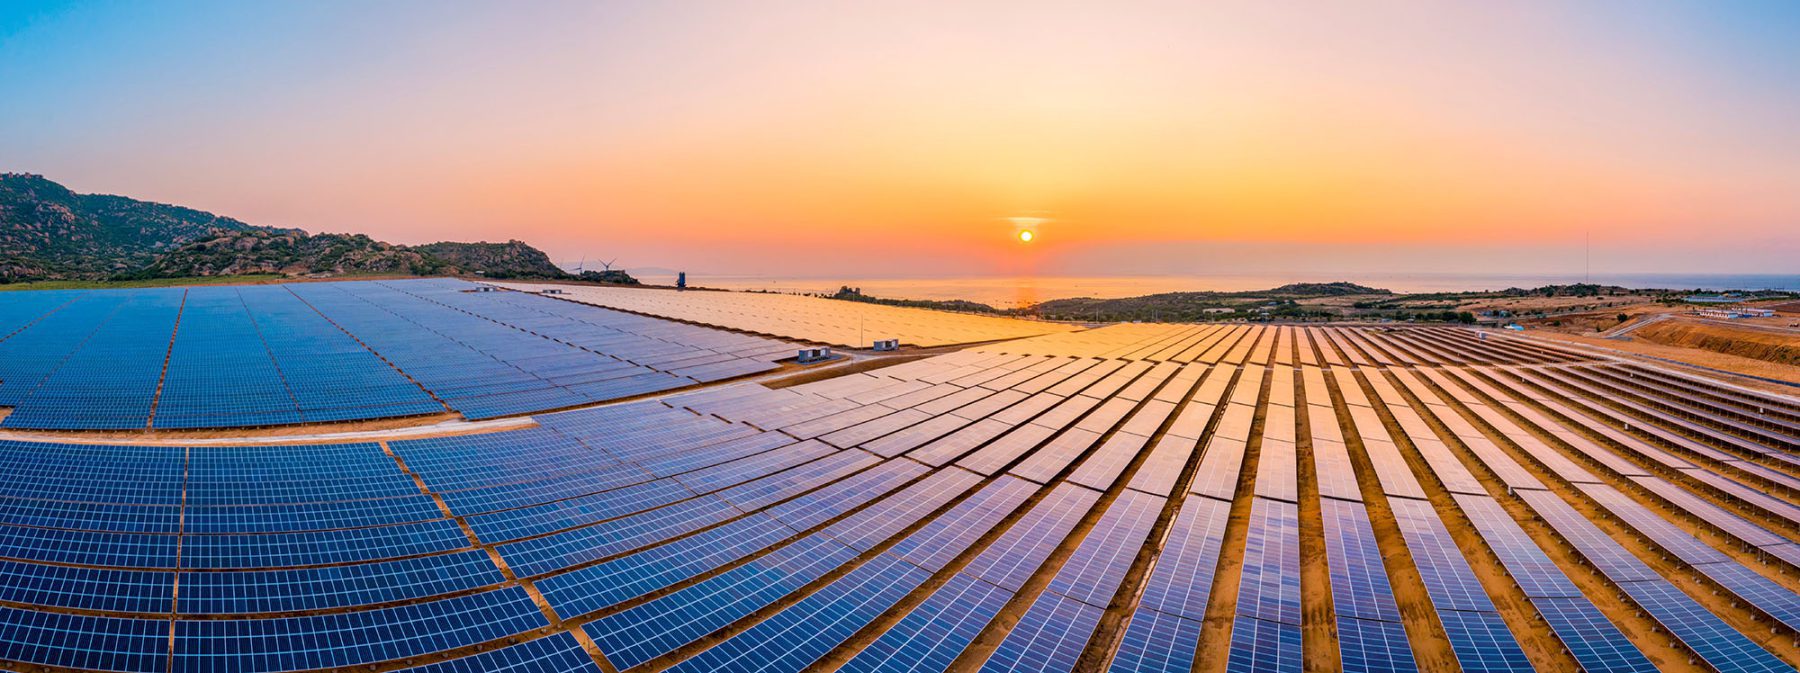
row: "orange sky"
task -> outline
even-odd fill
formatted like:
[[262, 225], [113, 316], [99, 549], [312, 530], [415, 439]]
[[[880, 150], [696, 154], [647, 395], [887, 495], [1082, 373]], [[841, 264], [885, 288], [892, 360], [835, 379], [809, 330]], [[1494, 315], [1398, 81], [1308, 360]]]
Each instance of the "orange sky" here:
[[[564, 259], [619, 256], [622, 264], [761, 274], [1107, 272], [1096, 260], [1141, 257], [1161, 272], [1185, 272], [1183, 250], [1240, 246], [1257, 254], [1223, 261], [1254, 270], [1284, 271], [1284, 246], [1306, 251], [1305, 263], [1355, 270], [1466, 259], [1513, 270], [1546, 262], [1532, 251], [1566, 251], [1588, 232], [1604, 243], [1598, 271], [1793, 271], [1800, 209], [1799, 48], [1780, 38], [1796, 12], [1778, 5], [1713, 16], [1683, 5], [1532, 3], [1180, 3], [1086, 6], [1067, 3], [819, 4], [742, 2], [460, 7], [214, 5], [54, 7], [0, 22], [0, 73], [36, 95], [0, 105], [0, 168], [44, 173], [75, 188], [182, 203], [269, 225], [360, 231], [398, 242], [521, 237]], [[1029, 250], [1015, 242], [1009, 216], [1047, 218]]]

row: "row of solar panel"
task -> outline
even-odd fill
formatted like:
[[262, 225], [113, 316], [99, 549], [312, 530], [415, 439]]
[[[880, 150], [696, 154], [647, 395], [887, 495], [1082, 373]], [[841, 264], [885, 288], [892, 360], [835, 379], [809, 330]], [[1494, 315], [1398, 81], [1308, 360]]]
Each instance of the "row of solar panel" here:
[[[840, 561], [857, 564], [854, 570], [813, 594], [817, 599], [810, 597], [783, 609], [778, 616], [740, 633], [729, 641], [732, 645], [715, 648], [719, 653], [715, 655], [712, 649], [682, 665], [702, 669], [709, 665], [717, 668], [721, 662], [743, 661], [742, 657], [753, 657], [788, 662], [804, 662], [833, 647], [860, 623], [865, 623], [883, 612], [909, 590], [923, 582], [923, 577], [943, 568], [943, 564], [969, 544], [945, 544], [941, 537], [925, 538], [931, 542], [920, 542], [913, 548], [921, 551], [910, 553], [902, 551], [906, 546], [904, 541], [879, 554], [869, 555], [876, 545], [870, 542], [866, 548], [850, 539], [871, 540], [867, 533], [852, 533], [843, 528], [836, 536], [823, 531], [786, 543], [778, 551], [765, 552], [761, 550], [809, 528], [847, 514], [852, 518], [841, 519], [840, 523], [849, 521], [865, 512], [875, 511], [873, 506], [858, 512], [850, 511], [871, 499], [927, 472], [926, 468], [908, 459], [883, 461], [879, 454], [870, 454], [854, 448], [835, 449], [825, 442], [808, 442], [792, 442], [783, 445], [809, 445], [831, 457], [846, 456], [833, 462], [817, 459], [806, 464], [824, 466], [816, 472], [796, 470], [781, 479], [767, 482], [784, 484], [784, 487], [771, 487], [767, 484], [728, 495], [723, 493], [702, 498], [685, 499], [654, 511], [674, 512], [679, 505], [681, 512], [703, 515], [690, 519], [686, 513], [672, 525], [663, 525], [671, 520], [666, 518], [646, 519], [638, 526], [616, 529], [621, 532], [636, 529], [651, 531], [634, 540], [616, 533], [597, 535], [573, 546], [579, 548], [600, 541], [629, 540], [627, 544], [588, 559], [602, 563], [579, 568], [573, 573], [551, 575], [542, 582], [540, 586], [548, 586], [557, 582], [566, 582], [575, 587], [558, 594], [570, 603], [556, 608], [559, 614], [565, 614], [564, 609], [572, 611], [584, 609], [579, 601], [596, 587], [609, 587], [621, 577], [639, 577], [635, 568], [648, 568], [659, 569], [672, 562], [685, 563], [694, 556], [720, 548], [725, 549], [710, 567], [689, 568], [677, 573], [649, 580], [648, 587], [671, 586], [688, 581], [709, 569], [735, 564], [735, 569], [706, 581], [710, 583], [745, 568], [756, 568], [734, 576], [739, 581], [716, 584], [703, 591], [697, 588], [708, 584], [690, 584], [685, 588], [664, 597], [672, 600], [656, 609], [646, 609], [633, 619], [620, 618], [615, 624], [626, 624], [622, 635], [599, 625], [615, 616], [627, 614], [638, 609], [612, 613], [588, 623], [587, 631], [601, 642], [601, 633], [614, 633], [622, 655], [620, 660], [629, 661], [638, 657], [643, 661], [667, 656], [682, 645], [740, 617], [754, 612], [796, 589], [813, 584], [814, 580], [837, 566], [829, 561]], [[1162, 509], [1160, 496], [1153, 495], [1157, 488], [1149, 482], [1141, 482], [1134, 478], [1130, 484], [1132, 490], [1126, 490], [1106, 511], [1094, 528], [1075, 550], [1071, 560], [1081, 558], [1081, 562], [1063, 565], [1064, 570], [1071, 574], [1065, 580], [1060, 572], [1051, 582], [1050, 588], [1031, 603], [1029, 614], [1039, 614], [1062, 619], [1055, 628], [1044, 626], [1032, 634], [1024, 634], [1017, 630], [1010, 632], [1006, 641], [1014, 644], [1003, 646], [990, 661], [990, 665], [997, 668], [1009, 666], [1047, 666], [1073, 662], [1068, 656], [1072, 636], [1078, 635], [1084, 639], [1095, 628], [1089, 622], [1097, 623], [1098, 608], [1082, 599], [1097, 602], [1111, 597], [1105, 588], [1106, 569], [1116, 567], [1119, 555], [1111, 554], [1105, 561], [1099, 560], [1100, 551], [1082, 552], [1086, 549], [1115, 551], [1119, 547], [1132, 547], [1130, 543], [1102, 544], [1097, 541], [1113, 539], [1123, 534], [1122, 540], [1132, 539], [1131, 531], [1143, 520], [1142, 512]], [[705, 442], [717, 440], [717, 444], [733, 444], [759, 435], [741, 434], [743, 430], [731, 430], [728, 424], [724, 424], [680, 411], [668, 410], [674, 416], [663, 416], [656, 404], [633, 405], [589, 412], [545, 417], [546, 426], [565, 428], [557, 431], [592, 430], [595, 434], [579, 435], [569, 438], [579, 442], [579, 438], [586, 437], [593, 445], [590, 449], [605, 456], [606, 460], [619, 460], [628, 455], [630, 461], [645, 461], [632, 467], [644, 473], [643, 477], [632, 477], [631, 488], [656, 482], [657, 470], [645, 465], [666, 461], [673, 465], [691, 465], [692, 456], [679, 449], [683, 446], [697, 444], [704, 448], [712, 445]], [[1055, 547], [1064, 542], [1070, 530], [1064, 529], [1059, 532], [1034, 527], [1020, 529], [1020, 537], [1030, 539], [1007, 544], [1003, 547], [1006, 551], [995, 554], [992, 560], [984, 563], [981, 559], [989, 557], [985, 552], [955, 576], [959, 578], [969, 572], [971, 580], [959, 584], [959, 598], [976, 594], [991, 596], [983, 600], [989, 604], [997, 602], [1003, 605], [1010, 599], [1011, 592], [1023, 585], [1023, 578], [1030, 576]], [[1074, 398], [1084, 397], [1086, 392], [1077, 392], [1070, 401], [1075, 401], [1080, 412], [1066, 419], [1067, 423], [1057, 427], [1070, 434], [1092, 418], [1105, 419], [1099, 433], [1094, 433], [1090, 438], [1097, 439], [1106, 431], [1119, 428], [1118, 434], [1127, 434], [1121, 428], [1138, 427], [1149, 422], [1139, 418], [1157, 419], [1149, 425], [1153, 428], [1164, 425], [1172, 414], [1173, 408], [1151, 411], [1163, 391], [1146, 390], [1138, 392], [1120, 392], [1118, 396], [1136, 395], [1141, 405], [1134, 415], [1129, 408], [1119, 413], [1106, 410], [1108, 406], [1091, 397], [1092, 403], [1081, 403]], [[979, 425], [979, 421], [997, 417], [1015, 409], [1029, 409], [1033, 412], [1020, 419], [1021, 427], [1037, 424], [1040, 420], [1051, 416], [1050, 410], [1062, 408], [1061, 404], [1037, 405], [1027, 401], [1033, 398], [1029, 395], [996, 397], [1001, 391], [990, 390], [982, 394], [957, 400], [964, 403], [944, 414], [961, 419], [960, 427], [972, 427]], [[1078, 474], [1085, 474], [1084, 480], [1091, 480], [1098, 488], [1106, 489], [1112, 486], [1120, 472], [1108, 466], [1118, 463], [1117, 456], [1123, 453], [1118, 444], [1104, 443], [1099, 447], [1093, 447], [1095, 442], [1090, 441], [1086, 444], [1078, 444], [1078, 452], [1069, 456], [1060, 466], [1049, 469], [1050, 475], [1067, 474], [1072, 478]], [[1234, 444], [1250, 426], [1247, 422], [1239, 426], [1237, 408], [1242, 407], [1255, 412], [1256, 391], [1264, 377], [1260, 368], [1248, 368], [1246, 374], [1253, 369], [1257, 372], [1248, 379], [1257, 382], [1257, 387], [1245, 386], [1229, 393], [1230, 403], [1222, 413], [1213, 441], [1223, 442], [1221, 446]], [[984, 450], [981, 440], [964, 445], [956, 442], [940, 443], [926, 436], [899, 452], [928, 459], [924, 462], [941, 465], [954, 462], [960, 464], [966, 457]], [[1472, 634], [1465, 645], [1458, 645], [1453, 634], [1453, 646], [1457, 646], [1459, 654], [1465, 651], [1482, 652], [1489, 642], [1502, 642], [1497, 635], [1483, 631], [1498, 624], [1502, 635], [1506, 628], [1496, 620], [1469, 622], [1469, 615], [1454, 614], [1445, 619], [1456, 622], [1454, 629], [1447, 620], [1446, 632]], [[1128, 391], [1139, 382], [1153, 380], [1158, 382], [1183, 380], [1180, 375], [1167, 369], [1154, 373], [1148, 368], [1136, 367], [1129, 370], [1119, 369], [1130, 374], [1117, 379], [1108, 374], [1089, 380], [1091, 390], [1103, 395], [1113, 390]], [[1058, 491], [1072, 495], [1046, 497], [1045, 502], [1057, 501], [1075, 503], [1056, 511], [1057, 521], [1066, 521], [1071, 528], [1093, 505], [1099, 494], [1070, 482], [1056, 487]], [[1446, 547], [1447, 533], [1440, 539], [1441, 523], [1436, 530], [1431, 526], [1435, 516], [1431, 519], [1420, 519], [1425, 522], [1413, 526], [1419, 533], [1408, 537], [1408, 546], [1420, 549], [1415, 555], [1434, 559], [1448, 555], [1437, 553], [1447, 549], [1454, 553], [1454, 546]], [[633, 558], [638, 555], [617, 556], [643, 544], [666, 543], [663, 547], [653, 547], [637, 554], [648, 554], [655, 550], [664, 550], [670, 554], [659, 561], [653, 556], [644, 556], [645, 565], [622, 564], [613, 568], [611, 576], [602, 572], [597, 576], [604, 579], [587, 578], [587, 582], [577, 582], [575, 573], [586, 573], [592, 568], [599, 568], [613, 563], [608, 557]], [[440, 467], [451, 470], [458, 466], [457, 461], [484, 454], [482, 449], [461, 452], [448, 451], [445, 459], [434, 463], [429, 458], [430, 451], [396, 446], [396, 453], [419, 456], [417, 468], [422, 476]], [[1460, 598], [1467, 598], [1467, 592], [1458, 592], [1458, 588], [1467, 588], [1469, 578], [1457, 572], [1455, 564], [1451, 563], [1440, 568], [1432, 561], [1433, 572], [1439, 573], [1439, 591], [1433, 595], [1434, 602], [1440, 594]], [[935, 487], [937, 491], [955, 493], [958, 483], [967, 481], [970, 485], [980, 480], [978, 476], [951, 468], [931, 474], [915, 486], [921, 487], [928, 482], [945, 485]], [[1267, 641], [1257, 634], [1263, 631], [1260, 622], [1242, 623], [1242, 631], [1253, 645], [1268, 643], [1278, 651], [1284, 647], [1297, 647], [1298, 639], [1285, 640], [1279, 636], [1281, 630], [1272, 631], [1278, 636]], [[915, 392], [925, 390], [924, 386], [892, 385], [884, 383], [864, 390], [850, 385], [834, 392], [844, 396], [835, 399], [855, 397], [875, 396], [874, 389], [905, 388]], [[1035, 367], [1044, 372], [1063, 370], [1064, 365], [1045, 360], [1003, 359], [1004, 363], [1017, 367], [1017, 371], [1028, 371]], [[675, 418], [688, 418], [703, 421], [690, 435], [678, 430], [679, 437], [671, 441], [658, 435], [678, 426], [671, 421]], [[835, 421], [815, 429], [836, 428], [819, 436], [829, 437], [832, 433], [874, 422], [887, 416], [868, 417], [857, 415], [847, 419], [858, 419], [848, 424]], [[734, 602], [722, 613], [716, 614], [709, 612], [703, 615], [693, 612], [702, 604], [709, 609], [716, 605], [716, 596], [728, 595], [742, 602]], [[461, 481], [446, 481], [483, 488], [506, 485], [481, 480], [465, 473]], [[795, 494], [801, 494], [801, 500], [787, 500], [790, 504], [763, 514], [743, 514], [760, 509], [765, 505], [782, 501]], [[865, 520], [867, 525], [879, 524], [881, 530], [890, 530], [894, 516], [879, 516]], [[993, 483], [1018, 484], [1020, 489], [1036, 490], [1030, 483], [1011, 476], [1003, 476]], [[816, 389], [798, 393], [783, 393], [767, 391], [772, 399], [791, 401], [790, 395], [816, 395]], [[598, 514], [603, 519], [621, 521], [619, 511], [601, 507]], [[867, 601], [858, 604], [858, 611], [846, 616], [841, 607], [846, 600]], [[965, 630], [975, 617], [967, 615], [955, 615], [947, 618], [961, 621], [956, 626]], [[534, 456], [538, 453], [527, 446], [511, 454], [518, 460], [524, 460], [528, 456]], [[956, 425], [936, 431], [939, 438], [951, 436], [959, 432]], [[1243, 447], [1238, 445], [1236, 450], [1226, 449], [1217, 455], [1228, 456], [1236, 455], [1241, 463]], [[739, 540], [768, 540], [764, 547], [754, 547], [755, 542], [748, 542], [749, 547], [738, 546]], [[989, 408], [993, 399], [1012, 400], [1010, 405]], [[955, 415], [955, 411], [970, 408], [986, 411], [964, 411], [975, 418], [965, 418]], [[699, 531], [695, 536], [671, 541], [672, 535], [684, 534], [691, 531]], [[1217, 466], [1220, 470], [1230, 469], [1235, 475], [1235, 468], [1228, 459]], [[1227, 392], [1222, 387], [1217, 389], [1220, 396], [1214, 405], [1225, 403]], [[1236, 391], [1249, 390], [1249, 404], [1243, 403]], [[1232, 657], [1234, 661], [1255, 661], [1253, 654]], [[1189, 497], [1189, 504], [1211, 502], [1203, 497]], [[1092, 452], [1078, 464], [1074, 464], [1080, 453], [1091, 448]], [[552, 442], [547, 433], [529, 444]], [[711, 508], [686, 503], [717, 502], [719, 506]], [[958, 393], [948, 393], [939, 397], [929, 398], [926, 403], [940, 399], [949, 399]], [[987, 589], [975, 590], [980, 586], [1000, 587], [997, 593], [988, 593]], [[825, 566], [814, 562], [814, 556], [827, 557]], [[694, 483], [705, 484], [718, 483], [713, 479], [697, 479]], [[1355, 407], [1372, 408], [1370, 401], [1362, 400]], [[528, 497], [560, 497], [556, 491], [540, 496], [533, 495]], [[989, 446], [1000, 442], [995, 438], [1009, 435], [986, 435], [986, 439], [996, 439]], [[766, 450], [752, 455], [757, 457], [764, 453], [778, 455], [776, 450]], [[671, 599], [685, 594], [690, 598], [685, 602]], [[958, 380], [974, 380], [965, 378], [975, 373], [968, 372], [957, 377]], [[1002, 380], [1004, 375], [983, 379], [987, 382]], [[816, 486], [842, 490], [811, 491]], [[753, 554], [757, 559], [746, 562], [738, 560]], [[591, 614], [591, 609], [603, 609], [614, 602], [594, 608], [589, 605], [590, 612], [576, 614]], [[942, 624], [934, 622], [927, 625], [931, 629], [938, 629]], [[1277, 503], [1281, 501], [1258, 498], [1258, 502]], [[672, 473], [678, 483], [686, 484], [678, 478], [687, 475]], [[899, 393], [886, 399], [896, 399], [911, 393]], [[900, 528], [911, 526], [901, 516]], [[913, 407], [902, 405], [900, 410], [889, 409], [897, 413]], [[637, 607], [659, 604], [662, 598]], [[1196, 382], [1197, 376], [1186, 379], [1190, 386]], [[603, 642], [602, 648], [612, 655], [612, 649]], [[1268, 521], [1282, 520], [1282, 517], [1264, 517]], [[866, 445], [881, 438], [877, 437], [860, 443]], [[989, 550], [1001, 548], [999, 539]], [[807, 418], [797, 423], [811, 423], [815, 418]], [[738, 474], [734, 469], [716, 474]], [[655, 641], [648, 644], [640, 642], [643, 637]], [[1259, 469], [1258, 484], [1262, 483], [1264, 477]], [[1213, 447], [1209, 446], [1206, 456], [1210, 459]], [[798, 409], [807, 405], [798, 402], [793, 408]], [[1130, 451], [1134, 453], [1144, 444], [1138, 444]], [[871, 647], [864, 652], [877, 652], [877, 647]], [[1397, 512], [1406, 507], [1391, 505]], [[606, 523], [602, 523], [586, 530], [601, 528]], [[1021, 549], [1032, 550], [1025, 553], [1012, 553]], [[961, 646], [957, 646], [950, 655], [961, 651]], [[1501, 655], [1496, 661], [1503, 663], [1507, 660]], [[719, 526], [708, 530], [701, 530], [704, 526]], [[1118, 453], [1110, 452], [1107, 446], [1113, 446]], [[554, 420], [565, 416], [569, 419], [561, 422]], [[904, 622], [889, 632], [899, 631]], [[1141, 512], [1135, 516], [1126, 516], [1133, 511]], [[941, 654], [944, 650], [934, 649], [932, 653]], [[953, 369], [961, 369], [970, 365], [958, 365]], [[968, 542], [981, 535], [977, 531]], [[781, 550], [796, 549], [785, 555]], [[820, 628], [803, 628], [809, 625], [818, 625]], [[928, 509], [920, 512], [921, 516], [930, 513]], [[918, 507], [911, 507], [906, 511], [918, 511]], [[1425, 540], [1415, 545], [1414, 538]], [[1271, 493], [1280, 493], [1286, 489], [1277, 489]], [[1097, 467], [1088, 469], [1089, 461]], [[808, 499], [808, 492], [818, 494]], [[816, 480], [806, 474], [819, 475]], [[1400, 485], [1392, 485], [1396, 489], [1405, 489]], [[674, 546], [685, 543], [691, 546], [681, 547]], [[1005, 513], [994, 515], [1001, 519]], [[1391, 484], [1387, 481], [1383, 481], [1384, 487]], [[1309, 402], [1316, 398], [1309, 394]], [[1032, 448], [1028, 444], [1021, 451]], [[960, 491], [966, 491], [968, 486], [963, 486]], [[1235, 485], [1235, 476], [1229, 481]], [[927, 529], [920, 529], [916, 534], [922, 533]], [[1091, 621], [1087, 615], [1096, 615]], [[840, 439], [851, 435], [838, 435]], [[727, 452], [718, 455], [735, 455]], [[1091, 548], [1088, 541], [1095, 541]], [[1278, 505], [1271, 510], [1282, 509]], [[994, 607], [995, 614], [1001, 608]], [[1226, 494], [1228, 499], [1235, 494]], [[1025, 380], [1036, 380], [1035, 376]], [[888, 500], [876, 501], [884, 504]], [[871, 538], [877, 542], [882, 538]], [[754, 397], [762, 394], [753, 392]], [[803, 605], [811, 607], [802, 610]], [[912, 620], [912, 614], [905, 619]], [[1154, 506], [1144, 506], [1144, 502]], [[1043, 556], [1037, 556], [1039, 550]], [[1012, 535], [1010, 528], [1007, 535]]]
[[775, 360], [791, 355], [791, 344], [514, 292], [472, 293], [470, 282], [434, 280], [7, 294], [0, 302], [0, 348], [0, 405], [14, 409], [0, 424], [6, 427], [67, 430], [236, 427], [399, 417], [443, 412], [446, 405], [470, 418], [486, 418], [587, 404], [772, 370]]

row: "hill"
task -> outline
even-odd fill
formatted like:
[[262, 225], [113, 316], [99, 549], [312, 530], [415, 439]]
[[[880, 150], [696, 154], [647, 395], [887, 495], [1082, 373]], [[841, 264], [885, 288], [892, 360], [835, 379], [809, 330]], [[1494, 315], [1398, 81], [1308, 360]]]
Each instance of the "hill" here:
[[1232, 292], [1205, 291], [1195, 292], [1176, 292], [1115, 299], [1077, 298], [1045, 301], [1027, 310], [1045, 318], [1072, 320], [1138, 320], [1189, 321], [1267, 317], [1294, 319], [1331, 317], [1336, 314], [1317, 307], [1302, 305], [1301, 300], [1356, 296], [1391, 296], [1389, 290], [1340, 281], [1328, 283], [1295, 283], [1267, 290]]
[[560, 278], [569, 275], [554, 264], [545, 253], [521, 241], [511, 240], [504, 243], [473, 243], [443, 242], [411, 247], [412, 250], [439, 261], [457, 273], [479, 274], [494, 278]]
[[361, 234], [308, 233], [301, 230], [258, 226], [199, 210], [108, 195], [81, 195], [39, 175], [0, 173], [0, 281], [176, 278], [260, 274], [330, 276], [350, 274], [439, 275], [479, 275], [496, 278], [569, 278], [543, 252], [517, 239], [502, 243], [444, 242], [413, 246], [386, 243]]
[[216, 236], [216, 232], [280, 231], [189, 208], [107, 195], [78, 194], [37, 174], [0, 173], [0, 278], [13, 279], [51, 278], [96, 278], [149, 265], [160, 255], [188, 243]]
[[437, 275], [475, 275], [494, 278], [562, 279], [569, 276], [551, 263], [546, 254], [518, 240], [502, 243], [469, 243], [445, 242], [414, 246], [391, 244], [364, 235], [252, 230], [220, 233], [214, 237], [185, 245], [162, 256], [144, 269], [117, 277], [136, 278], [203, 277], [209, 276], [263, 274], [330, 276], [354, 274]]

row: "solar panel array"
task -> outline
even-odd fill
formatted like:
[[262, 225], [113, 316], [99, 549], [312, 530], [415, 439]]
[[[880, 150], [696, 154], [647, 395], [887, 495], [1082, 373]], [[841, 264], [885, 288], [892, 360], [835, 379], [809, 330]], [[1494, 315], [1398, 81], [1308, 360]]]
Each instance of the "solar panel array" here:
[[[1800, 412], [1795, 401], [1545, 346], [1466, 337], [1462, 330], [1124, 325], [972, 349], [779, 389], [743, 382], [539, 416], [531, 427], [471, 434], [313, 445], [170, 446], [0, 441], [0, 660], [75, 670], [284, 671], [342, 669], [461, 671], [945, 671], [1654, 670], [1661, 666], [1758, 671], [1791, 670], [1796, 659], [1800, 474], [1777, 441]], [[706, 350], [730, 349], [736, 335], [668, 329], [666, 321], [587, 322], [586, 307], [515, 293], [461, 293], [450, 283], [310, 287], [290, 294], [351, 335], [390, 319], [415, 325], [368, 338], [374, 354], [411, 339], [469, 367], [476, 353], [498, 364], [483, 375], [504, 377], [560, 356], [509, 355], [519, 335], [580, 351], [623, 343], [659, 373], [680, 370], [642, 339]], [[279, 313], [239, 294], [186, 300], [244, 342]], [[263, 361], [232, 344], [217, 355], [250, 371]], [[244, 394], [278, 408], [283, 397], [246, 384]], [[482, 322], [511, 331], [475, 338]]]
[[531, 413], [653, 393], [778, 369], [777, 360], [793, 356], [794, 344], [512, 292], [471, 292], [475, 284], [447, 279], [397, 281], [9, 293], [0, 296], [0, 407], [11, 408], [0, 427], [48, 430], [102, 430], [231, 428], [393, 418], [457, 412], [470, 420]]
[[830, 299], [804, 295], [747, 292], [683, 291], [643, 288], [560, 285], [513, 282], [495, 282], [500, 286], [531, 292], [557, 288], [570, 301], [667, 318], [804, 341], [865, 349], [878, 340], [895, 339], [906, 345], [926, 347], [1019, 338], [1078, 329], [1076, 325], [983, 315], [967, 314]]

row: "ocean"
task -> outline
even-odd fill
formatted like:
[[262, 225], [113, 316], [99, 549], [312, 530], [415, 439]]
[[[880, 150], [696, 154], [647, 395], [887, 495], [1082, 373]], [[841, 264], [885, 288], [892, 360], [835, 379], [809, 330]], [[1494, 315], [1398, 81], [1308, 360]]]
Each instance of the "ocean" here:
[[[901, 278], [742, 276], [689, 274], [690, 286], [797, 293], [833, 293], [841, 286], [859, 287], [867, 295], [888, 298], [939, 300], [963, 299], [1008, 308], [1055, 299], [1080, 297], [1117, 298], [1178, 291], [1238, 291], [1267, 289], [1290, 283], [1346, 281], [1406, 293], [1492, 290], [1583, 282], [1583, 278], [1552, 275], [1522, 276], [1439, 274], [1354, 275], [1350, 274], [1261, 276], [1237, 275], [1077, 277], [1073, 276]], [[1635, 288], [1723, 290], [1777, 290], [1800, 291], [1800, 275], [1702, 274], [1596, 274], [1585, 282]], [[674, 275], [646, 274], [638, 277], [646, 283], [674, 284]]]

